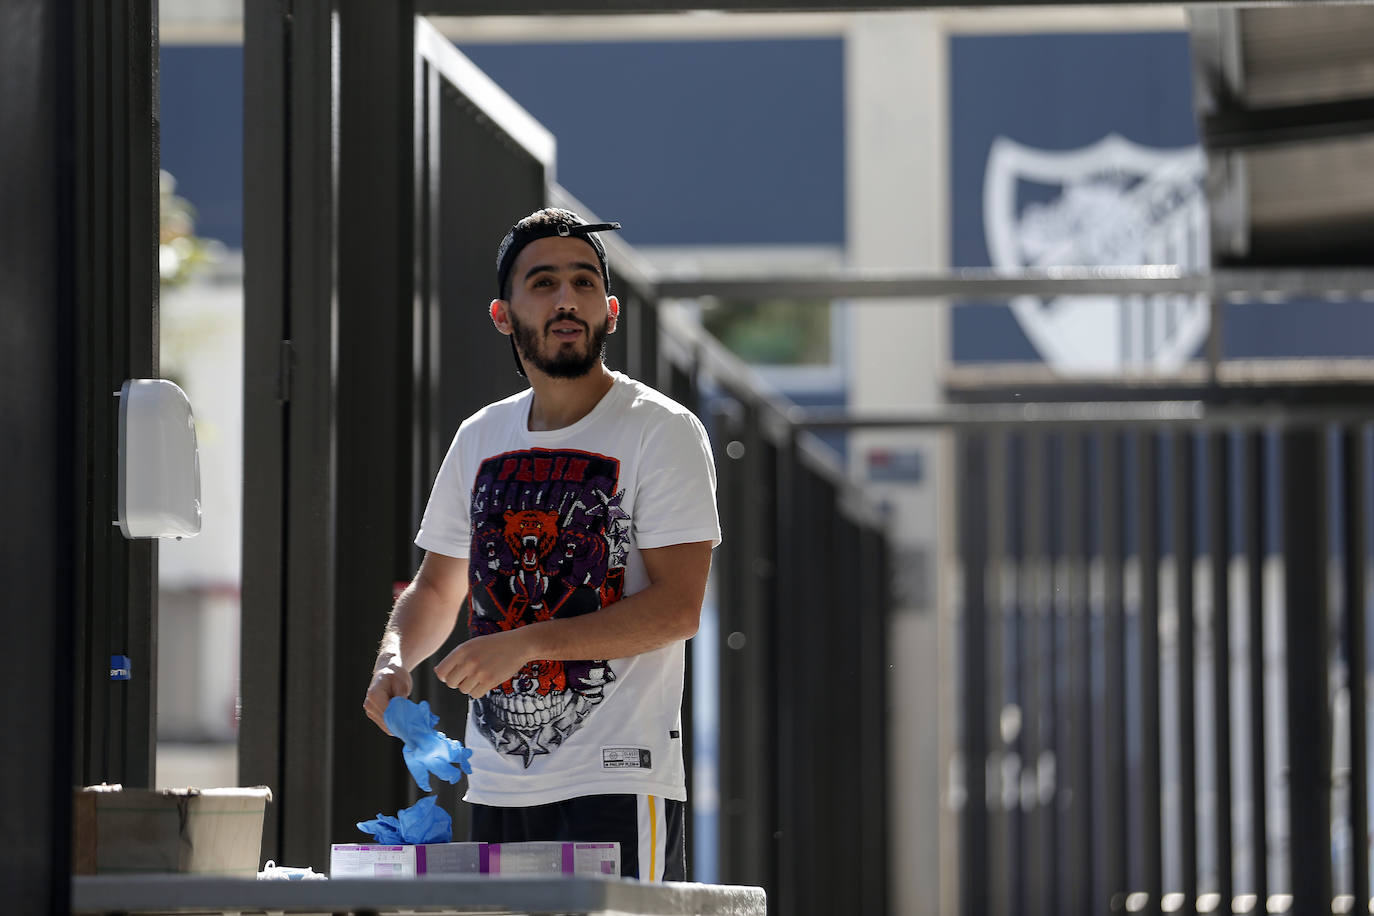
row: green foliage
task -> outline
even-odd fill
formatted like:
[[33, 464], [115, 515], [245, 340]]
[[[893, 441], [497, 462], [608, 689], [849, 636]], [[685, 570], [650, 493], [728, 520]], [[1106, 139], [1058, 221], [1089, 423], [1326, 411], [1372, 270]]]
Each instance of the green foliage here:
[[175, 194], [176, 180], [169, 172], [162, 171], [160, 175], [160, 204], [159, 208], [160, 240], [159, 264], [161, 281], [164, 286], [178, 286], [186, 283], [197, 269], [212, 259], [212, 242], [195, 236], [195, 209], [189, 201]]
[[810, 365], [831, 363], [831, 324], [829, 300], [789, 300], [752, 302], [716, 301], [703, 306], [701, 317], [703, 326], [730, 350], [748, 363], [759, 365]]
[[[191, 368], [199, 358], [213, 352], [231, 329], [223, 313], [208, 308], [193, 281], [220, 256], [223, 246], [220, 242], [195, 235], [195, 209], [189, 201], [175, 194], [176, 180], [164, 170], [160, 176], [160, 265], [161, 295], [159, 305], [160, 352], [159, 357], [161, 376], [175, 382], [190, 394]], [[197, 421], [197, 429], [203, 440], [211, 431], [203, 421]]]

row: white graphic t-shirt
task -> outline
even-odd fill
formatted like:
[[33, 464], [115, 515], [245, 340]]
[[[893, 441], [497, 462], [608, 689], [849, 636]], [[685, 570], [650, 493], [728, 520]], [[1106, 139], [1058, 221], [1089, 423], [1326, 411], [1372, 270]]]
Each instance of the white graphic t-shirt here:
[[[652, 389], [617, 372], [612, 387], [592, 411], [572, 426], [552, 431], [529, 431], [530, 390], [483, 408], [461, 425], [438, 473], [416, 542], [424, 550], [469, 559], [469, 635], [478, 636], [548, 619], [589, 614], [649, 585], [639, 550], [702, 541], [720, 542], [712, 455], [704, 427], [687, 409]], [[507, 682], [471, 703], [465, 741], [474, 751], [466, 801], [495, 806], [531, 806], [588, 794], [650, 794], [685, 800], [680, 717], [685, 644], [681, 641], [630, 658], [532, 661]]]

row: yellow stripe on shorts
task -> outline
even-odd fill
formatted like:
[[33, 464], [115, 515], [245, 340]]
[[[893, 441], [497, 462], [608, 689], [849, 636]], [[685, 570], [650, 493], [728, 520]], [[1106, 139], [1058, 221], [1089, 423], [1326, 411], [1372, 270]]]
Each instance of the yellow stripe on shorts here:
[[656, 800], [654, 796], [649, 796], [650, 828], [650, 847], [651, 851], [650, 856], [650, 881], [656, 880], [657, 870], [655, 858], [657, 850], [657, 819]]

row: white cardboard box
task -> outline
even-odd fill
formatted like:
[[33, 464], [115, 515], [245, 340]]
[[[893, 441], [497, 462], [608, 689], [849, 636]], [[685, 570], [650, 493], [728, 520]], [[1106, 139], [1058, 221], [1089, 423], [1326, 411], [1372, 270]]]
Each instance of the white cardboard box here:
[[416, 847], [412, 845], [359, 845], [333, 844], [331, 848], [330, 874], [331, 878], [346, 877], [404, 877], [416, 875]]
[[559, 874], [584, 876], [597, 875], [619, 876], [620, 872], [619, 843], [561, 842], [500, 843], [457, 843], [417, 845], [389, 845], [334, 844], [331, 848], [330, 877], [404, 877], [420, 875], [447, 875], [480, 874], [516, 876]]
[[153, 790], [104, 785], [75, 790], [73, 808], [73, 874], [115, 874], [167, 872], [253, 876], [258, 872], [265, 807], [272, 795], [268, 787]]

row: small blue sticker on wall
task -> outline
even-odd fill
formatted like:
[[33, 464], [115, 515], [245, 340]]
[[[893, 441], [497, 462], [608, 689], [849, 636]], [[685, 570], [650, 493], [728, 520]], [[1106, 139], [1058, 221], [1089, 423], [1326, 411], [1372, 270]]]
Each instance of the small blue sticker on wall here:
[[131, 665], [129, 657], [124, 655], [112, 655], [110, 659], [110, 670], [109, 674], [111, 680], [129, 680], [131, 677]]

